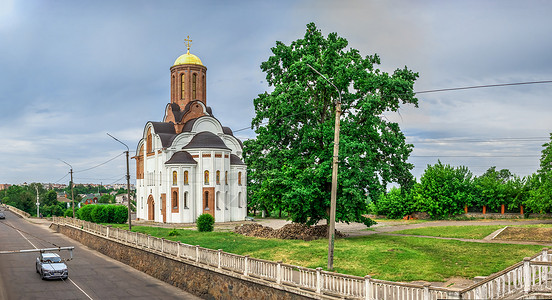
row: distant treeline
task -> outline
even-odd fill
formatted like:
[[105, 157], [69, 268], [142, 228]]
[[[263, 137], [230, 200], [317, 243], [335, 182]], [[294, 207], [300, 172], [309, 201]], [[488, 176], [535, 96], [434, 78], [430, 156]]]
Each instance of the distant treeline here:
[[[67, 204], [57, 200], [57, 192], [66, 192], [67, 198], [71, 199], [71, 191], [70, 187], [58, 190], [54, 189], [49, 190], [45, 189], [41, 183], [31, 183], [31, 184], [19, 186], [13, 185], [4, 190], [0, 191], [0, 202], [6, 204], [13, 206], [30, 214], [36, 217], [37, 209], [36, 204], [38, 195], [40, 206], [40, 214], [45, 217], [56, 216], [63, 216], [67, 209]], [[80, 194], [88, 194], [101, 192], [105, 193], [99, 200], [100, 203], [114, 203], [115, 197], [108, 194], [115, 191], [119, 194], [126, 193], [126, 190], [122, 189], [117, 190], [111, 189], [107, 189], [103, 187], [95, 187], [87, 185], [74, 185], [73, 190], [75, 201], [75, 207], [81, 200]], [[71, 213], [72, 216], [72, 208]]]
[[496, 170], [496, 166], [490, 168], [482, 175], [476, 178], [465, 166], [455, 167], [443, 164], [439, 161], [436, 165], [429, 165], [420, 179], [411, 189], [392, 188], [389, 192], [383, 194], [369, 203], [369, 208], [373, 214], [385, 215], [389, 218], [401, 218], [414, 212], [427, 212], [431, 218], [437, 219], [445, 218], [464, 213], [465, 209], [472, 211], [500, 212], [503, 204], [506, 211], [518, 212], [547, 213], [552, 212], [552, 178], [550, 170], [551, 164], [542, 166], [537, 173], [526, 177], [520, 177], [513, 174], [508, 169]]

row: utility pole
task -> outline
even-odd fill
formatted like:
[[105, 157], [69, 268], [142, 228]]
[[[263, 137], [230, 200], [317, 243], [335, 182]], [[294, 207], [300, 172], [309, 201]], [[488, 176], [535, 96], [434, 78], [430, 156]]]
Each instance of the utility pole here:
[[129, 147], [124, 143], [108, 133], [106, 134], [109, 135], [109, 136], [125, 146], [127, 149], [127, 151], [125, 151], [126, 155], [126, 164], [127, 176], [126, 174], [127, 182], [127, 190], [128, 210], [128, 218], [129, 230], [130, 232], [132, 227], [131, 222], [131, 208], [130, 187], [130, 183], [129, 162]]
[[73, 216], [71, 217], [75, 218], [75, 212], [74, 201], [73, 184], [73, 169], [71, 165], [66, 162], [62, 160], [59, 161], [61, 161], [69, 166], [70, 166], [70, 170], [71, 180], [70, 178], [71, 196], [72, 210]]
[[331, 202], [330, 213], [329, 229], [328, 236], [329, 241], [328, 250], [328, 264], [327, 266], [328, 270], [333, 270], [334, 245], [335, 237], [335, 227], [336, 207], [337, 187], [338, 165], [339, 143], [340, 124], [341, 106], [341, 93], [339, 89], [330, 81], [323, 75], [318, 71], [311, 66], [312, 65], [307, 64], [308, 68], [309, 67], [335, 88], [339, 96], [339, 100], [335, 104], [336, 114], [335, 118], [334, 141], [332, 168]]

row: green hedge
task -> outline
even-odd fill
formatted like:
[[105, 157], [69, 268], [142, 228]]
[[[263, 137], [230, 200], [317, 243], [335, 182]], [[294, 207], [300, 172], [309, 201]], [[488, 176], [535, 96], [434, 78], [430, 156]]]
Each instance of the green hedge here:
[[128, 209], [126, 206], [118, 205], [102, 205], [91, 204], [83, 206], [76, 212], [77, 218], [87, 221], [91, 222], [100, 223], [112, 223], [123, 224], [127, 221], [128, 217]]

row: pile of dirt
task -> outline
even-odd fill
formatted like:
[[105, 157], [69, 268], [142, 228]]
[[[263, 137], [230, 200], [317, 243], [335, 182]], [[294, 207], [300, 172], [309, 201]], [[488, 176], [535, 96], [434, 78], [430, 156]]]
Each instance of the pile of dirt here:
[[552, 242], [552, 228], [548, 227], [507, 227], [497, 236], [494, 238], [500, 240], [511, 240], [524, 241], [547, 242]]
[[[249, 236], [267, 238], [290, 239], [304, 240], [307, 241], [323, 238], [327, 238], [328, 234], [328, 225], [323, 225], [309, 226], [297, 223], [285, 224], [282, 228], [275, 230], [270, 227], [266, 227], [256, 223], [251, 224], [244, 224], [235, 228], [234, 232], [242, 235]], [[345, 237], [346, 235], [336, 230], [335, 233], [337, 237]]]

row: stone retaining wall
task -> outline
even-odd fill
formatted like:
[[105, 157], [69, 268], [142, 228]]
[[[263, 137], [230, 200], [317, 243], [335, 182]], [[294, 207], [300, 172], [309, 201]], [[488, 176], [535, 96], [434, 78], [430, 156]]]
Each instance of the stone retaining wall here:
[[149, 250], [137, 248], [133, 246], [124, 244], [80, 230], [71, 226], [52, 224], [51, 227], [57, 231], [79, 242], [88, 247], [128, 265], [147, 274], [200, 297], [207, 299], [280, 299], [288, 300], [303, 299], [332, 299], [332, 298], [291, 287], [281, 286], [259, 279], [241, 276], [232, 273], [209, 268], [196, 266], [194, 262], [183, 259], [181, 260], [167, 257]]

